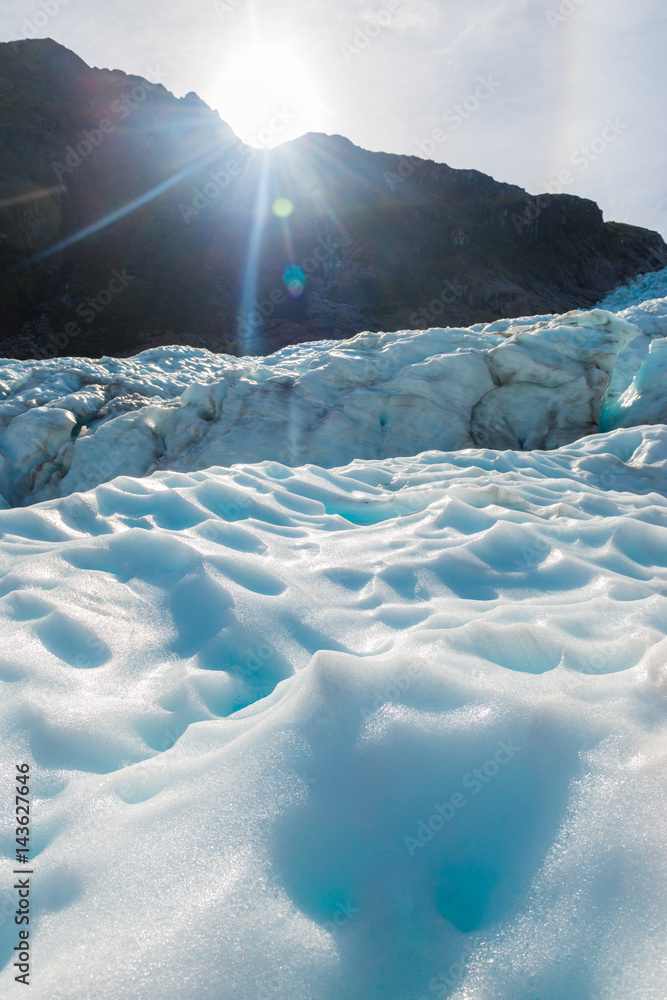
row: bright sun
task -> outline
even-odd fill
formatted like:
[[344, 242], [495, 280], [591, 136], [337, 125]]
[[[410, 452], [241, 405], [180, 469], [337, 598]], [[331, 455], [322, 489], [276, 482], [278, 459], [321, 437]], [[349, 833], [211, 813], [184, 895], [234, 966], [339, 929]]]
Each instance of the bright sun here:
[[257, 147], [272, 147], [306, 132], [323, 130], [328, 113], [319, 95], [316, 81], [303, 60], [299, 58], [293, 47], [273, 44], [255, 44], [239, 53], [228, 67], [221, 82], [217, 104], [221, 116], [247, 144]]

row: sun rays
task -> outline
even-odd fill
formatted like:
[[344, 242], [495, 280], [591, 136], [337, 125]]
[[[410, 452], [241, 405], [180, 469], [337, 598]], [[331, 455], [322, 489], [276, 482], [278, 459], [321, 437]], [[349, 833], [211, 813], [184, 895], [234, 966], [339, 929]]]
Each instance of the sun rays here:
[[329, 116], [316, 75], [294, 44], [277, 39], [269, 42], [253, 42], [241, 50], [224, 70], [215, 97], [215, 104], [224, 120], [229, 124], [244, 142], [256, 148], [271, 148], [308, 131], [316, 131], [323, 128]]

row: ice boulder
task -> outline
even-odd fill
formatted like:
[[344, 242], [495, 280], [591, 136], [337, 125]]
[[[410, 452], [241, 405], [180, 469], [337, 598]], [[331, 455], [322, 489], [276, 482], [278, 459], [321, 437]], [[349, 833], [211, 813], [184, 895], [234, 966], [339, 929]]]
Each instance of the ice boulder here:
[[652, 341], [649, 346], [649, 352], [629, 386], [625, 391], [605, 413], [605, 429], [667, 422], [667, 338], [660, 338]]

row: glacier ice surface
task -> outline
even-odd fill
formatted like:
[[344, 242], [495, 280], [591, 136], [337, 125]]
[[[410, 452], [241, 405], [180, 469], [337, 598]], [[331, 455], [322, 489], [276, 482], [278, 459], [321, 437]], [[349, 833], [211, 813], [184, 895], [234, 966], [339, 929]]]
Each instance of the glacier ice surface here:
[[[33, 769], [32, 985], [35, 1000], [433, 1000], [665, 1000], [667, 942], [667, 426], [624, 426], [662, 411], [663, 316], [658, 276], [597, 312], [498, 322], [493, 329], [362, 336], [347, 344], [302, 345], [266, 359], [228, 359], [180, 348], [160, 349], [126, 361], [3, 362], [0, 371], [3, 454], [0, 521], [0, 757], [8, 766], [26, 759]], [[0, 817], [0, 996], [14, 996], [14, 831], [9, 808]], [[309, 446], [296, 435], [285, 456], [267, 454], [271, 420], [290, 428], [289, 405], [310, 417], [319, 411], [327, 429], [300, 468], [288, 459]], [[523, 437], [525, 413], [542, 414], [561, 392], [574, 413], [545, 420], [537, 451]], [[484, 420], [456, 419], [454, 400], [470, 402], [481, 387], [488, 396]], [[499, 451], [475, 439], [472, 425], [518, 442]], [[561, 440], [597, 419], [619, 426], [569, 442]], [[401, 449], [430, 435], [455, 444], [400, 455]], [[366, 432], [382, 413], [400, 447], [378, 429], [362, 455]], [[349, 460], [345, 435], [352, 424], [360, 429]]]

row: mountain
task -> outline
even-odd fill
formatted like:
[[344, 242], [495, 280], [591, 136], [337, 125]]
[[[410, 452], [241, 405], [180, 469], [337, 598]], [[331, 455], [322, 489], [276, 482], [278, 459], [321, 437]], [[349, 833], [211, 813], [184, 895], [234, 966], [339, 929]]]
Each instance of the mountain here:
[[156, 344], [181, 343], [234, 354], [266, 354], [286, 344], [352, 335], [363, 329], [390, 330], [488, 322], [501, 317], [553, 312], [592, 305], [622, 281], [667, 265], [667, 247], [657, 233], [604, 220], [594, 202], [566, 195], [536, 197], [479, 173], [415, 158], [364, 151], [342, 137], [310, 134], [270, 151], [249, 149], [194, 93], [178, 100], [160, 84], [114, 70], [91, 69], [75, 54], [47, 39], [0, 44], [0, 352], [9, 357], [131, 354]]

